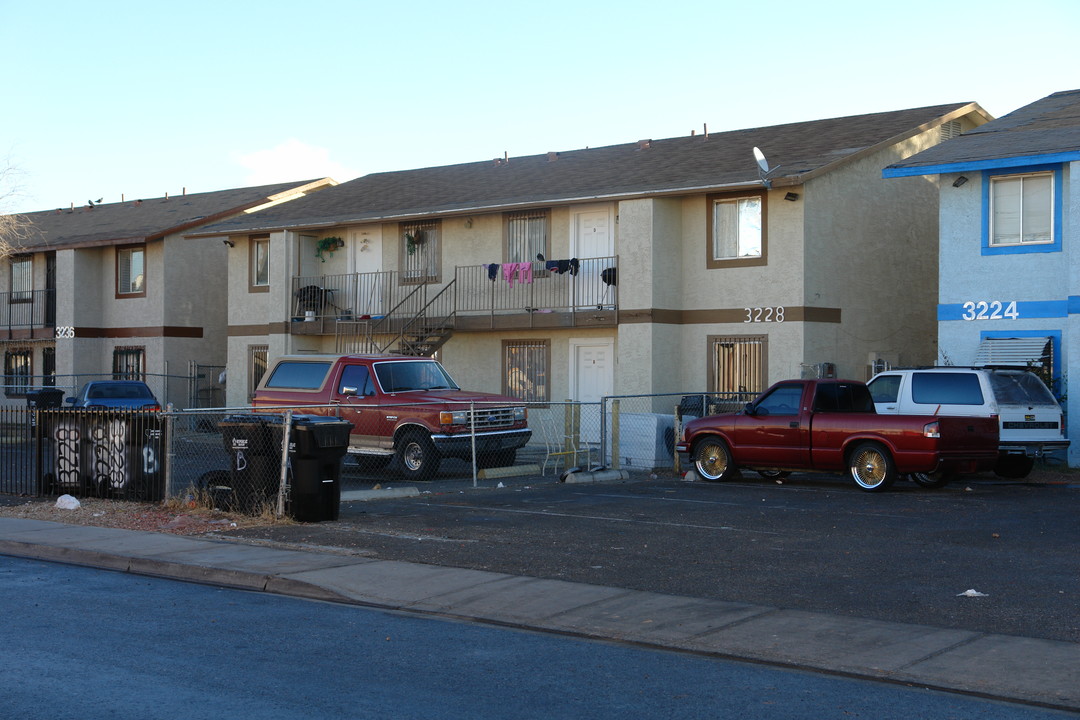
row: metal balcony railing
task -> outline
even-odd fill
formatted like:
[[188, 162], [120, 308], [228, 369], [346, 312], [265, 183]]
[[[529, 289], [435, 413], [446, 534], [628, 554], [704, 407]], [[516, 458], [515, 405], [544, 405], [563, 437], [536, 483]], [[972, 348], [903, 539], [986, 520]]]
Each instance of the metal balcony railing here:
[[617, 257], [606, 257], [510, 264], [460, 266], [455, 269], [453, 279], [445, 283], [422, 285], [402, 282], [397, 271], [298, 277], [293, 277], [291, 319], [294, 334], [334, 334], [338, 324], [364, 322], [388, 332], [397, 333], [419, 314], [432, 318], [480, 319], [519, 314], [574, 313], [584, 311], [614, 311], [618, 308]]
[[55, 290], [20, 291], [0, 293], [0, 323], [9, 331], [42, 329], [55, 326]]

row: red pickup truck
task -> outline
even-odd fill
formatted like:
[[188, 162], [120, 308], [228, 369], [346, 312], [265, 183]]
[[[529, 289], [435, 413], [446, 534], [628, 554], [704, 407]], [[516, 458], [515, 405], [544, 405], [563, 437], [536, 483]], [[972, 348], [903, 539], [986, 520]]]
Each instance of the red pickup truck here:
[[997, 456], [998, 418], [889, 415], [877, 415], [871, 395], [863, 383], [849, 380], [785, 380], [777, 383], [738, 413], [716, 415], [688, 421], [677, 447], [681, 458], [692, 460], [696, 470], [704, 480], [721, 481], [731, 478], [740, 467], [779, 473], [809, 470], [847, 472], [860, 489], [873, 492], [887, 489], [899, 475], [932, 472], [961, 473], [993, 468]]
[[443, 457], [472, 458], [474, 446], [479, 468], [513, 465], [517, 452], [531, 437], [525, 404], [516, 398], [460, 389], [439, 362], [427, 357], [380, 355], [295, 355], [279, 357], [264, 375], [251, 404], [257, 409], [295, 407], [306, 413], [339, 416], [353, 424], [348, 451], [371, 468], [386, 465], [396, 454], [400, 471], [409, 479], [432, 479]]

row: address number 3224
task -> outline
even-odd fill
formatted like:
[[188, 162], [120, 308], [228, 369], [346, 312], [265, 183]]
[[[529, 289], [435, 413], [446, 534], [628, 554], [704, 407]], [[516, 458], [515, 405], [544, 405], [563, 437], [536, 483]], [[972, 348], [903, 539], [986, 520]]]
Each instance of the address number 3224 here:
[[968, 321], [979, 320], [1014, 319], [1019, 318], [1016, 301], [1005, 303], [997, 300], [993, 301], [967, 301], [962, 304], [962, 319]]

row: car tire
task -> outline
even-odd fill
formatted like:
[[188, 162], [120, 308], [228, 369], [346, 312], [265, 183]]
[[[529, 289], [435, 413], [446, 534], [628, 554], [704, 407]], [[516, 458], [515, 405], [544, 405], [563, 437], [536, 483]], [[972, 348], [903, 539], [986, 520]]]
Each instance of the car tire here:
[[695, 469], [702, 479], [711, 482], [722, 482], [730, 479], [735, 475], [736, 469], [731, 452], [724, 440], [718, 437], [708, 437], [695, 443], [693, 455]]
[[886, 490], [895, 482], [897, 474], [894, 463], [888, 451], [879, 444], [872, 442], [864, 442], [856, 446], [849, 456], [849, 475], [859, 488], [868, 492], [878, 492]]
[[787, 478], [792, 473], [789, 471], [774, 469], [761, 469], [756, 472], [762, 477], [768, 479], [777, 479], [779, 480]]
[[997, 476], [1008, 479], [1022, 479], [1028, 476], [1032, 470], [1034, 465], [1034, 459], [1026, 456], [1016, 455], [1002, 455], [999, 459], [995, 467], [994, 471]]
[[911, 473], [908, 477], [911, 481], [923, 488], [934, 489], [942, 488], [955, 478], [955, 474], [950, 472], [941, 471], [930, 473]]
[[425, 434], [414, 431], [403, 436], [397, 448], [397, 458], [399, 469], [406, 480], [418, 480], [423, 481], [435, 479], [441, 459], [430, 438]]

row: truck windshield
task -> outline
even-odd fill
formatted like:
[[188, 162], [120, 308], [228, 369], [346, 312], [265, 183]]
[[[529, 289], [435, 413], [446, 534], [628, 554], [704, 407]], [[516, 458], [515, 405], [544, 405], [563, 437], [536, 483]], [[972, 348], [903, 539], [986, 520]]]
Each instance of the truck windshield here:
[[374, 368], [375, 374], [383, 391], [388, 393], [421, 390], [460, 389], [437, 361], [394, 361], [375, 363]]
[[991, 384], [995, 397], [999, 403], [1008, 404], [1045, 404], [1052, 405], [1056, 403], [1052, 395], [1041, 379], [1029, 372], [994, 372], [990, 374]]

